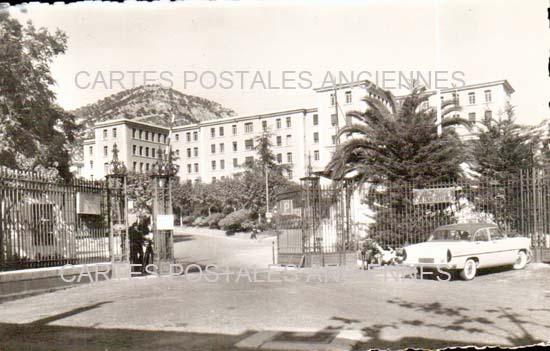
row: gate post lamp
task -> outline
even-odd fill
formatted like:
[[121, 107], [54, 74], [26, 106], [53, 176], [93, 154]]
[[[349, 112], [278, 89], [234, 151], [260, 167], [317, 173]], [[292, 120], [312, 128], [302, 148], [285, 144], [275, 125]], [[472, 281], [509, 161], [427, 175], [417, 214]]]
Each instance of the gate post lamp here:
[[129, 251], [128, 214], [127, 181], [127, 169], [123, 162], [118, 159], [118, 155], [119, 151], [116, 142], [112, 149], [113, 156], [112, 161], [109, 163], [106, 176], [108, 186], [110, 190], [109, 202], [110, 210], [109, 216], [110, 220], [109, 246], [111, 259], [114, 260], [115, 255], [114, 244], [114, 237], [120, 238], [120, 260], [123, 262], [129, 262], [130, 255]]
[[151, 179], [153, 191], [152, 212], [153, 248], [154, 252], [153, 262], [162, 273], [163, 271], [163, 265], [173, 263], [174, 256], [173, 249], [173, 237], [174, 223], [172, 203], [172, 180], [176, 177], [179, 167], [173, 163], [171, 148], [169, 147], [166, 157], [160, 148], [157, 151], [158, 157], [157, 161], [153, 166], [149, 175]]

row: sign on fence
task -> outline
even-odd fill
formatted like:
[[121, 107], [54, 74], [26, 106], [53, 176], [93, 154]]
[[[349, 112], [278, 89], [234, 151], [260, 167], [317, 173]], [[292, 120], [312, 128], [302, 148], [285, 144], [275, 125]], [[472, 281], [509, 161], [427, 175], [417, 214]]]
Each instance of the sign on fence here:
[[455, 202], [455, 190], [454, 186], [449, 188], [442, 188], [420, 189], [413, 189], [413, 204], [416, 205], [425, 204], [446, 203], [450, 203]]
[[97, 215], [101, 215], [101, 200], [102, 198], [100, 193], [88, 193], [78, 192], [76, 199], [77, 203], [76, 204], [77, 213], [80, 214]]
[[159, 230], [174, 230], [174, 216], [172, 215], [162, 215], [158, 214], [156, 218], [157, 218], [156, 229]]

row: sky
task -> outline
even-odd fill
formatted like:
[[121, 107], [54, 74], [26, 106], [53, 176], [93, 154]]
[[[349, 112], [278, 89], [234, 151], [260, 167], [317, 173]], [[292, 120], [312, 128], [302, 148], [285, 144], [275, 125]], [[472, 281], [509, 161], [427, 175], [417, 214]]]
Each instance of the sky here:
[[549, 23], [546, 17], [547, 0], [518, 1], [422, 0], [390, 0], [386, 1], [253, 1], [161, 3], [122, 3], [35, 4], [10, 9], [11, 14], [23, 23], [31, 19], [36, 26], [62, 30], [68, 35], [68, 48], [65, 54], [56, 58], [52, 65], [58, 104], [67, 109], [73, 109], [93, 102], [124, 89], [148, 83], [169, 86], [184, 93], [214, 100], [242, 115], [255, 114], [316, 106], [314, 87], [325, 85], [328, 76], [341, 79], [388, 77], [383, 85], [391, 90], [396, 84], [391, 77], [418, 71], [424, 77], [435, 77], [436, 70], [448, 85], [462, 81], [468, 84], [507, 79], [515, 90], [512, 99], [518, 123], [535, 124], [549, 117], [550, 79], [548, 75], [549, 39]]

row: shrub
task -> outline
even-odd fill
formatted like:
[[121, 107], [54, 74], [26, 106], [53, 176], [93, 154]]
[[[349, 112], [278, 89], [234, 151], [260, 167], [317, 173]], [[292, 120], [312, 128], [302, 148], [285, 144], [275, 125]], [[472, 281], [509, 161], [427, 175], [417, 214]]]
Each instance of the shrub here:
[[206, 217], [201, 216], [199, 217], [198, 217], [194, 220], [192, 225], [195, 226], [207, 226]]
[[224, 218], [219, 221], [218, 226], [229, 233], [233, 233], [242, 230], [242, 226], [243, 222], [249, 220], [252, 214], [250, 210], [242, 209], [231, 213]]
[[195, 219], [195, 217], [193, 216], [187, 215], [189, 216], [183, 216], [181, 220], [182, 225], [192, 225]]
[[225, 216], [223, 213], [213, 213], [207, 217], [206, 218], [205, 220], [207, 224], [210, 228], [219, 228], [218, 223], [218, 222], [222, 220]]
[[254, 221], [250, 219], [246, 219], [248, 220], [243, 221], [241, 225], [242, 230], [247, 231], [253, 230], [256, 225]]

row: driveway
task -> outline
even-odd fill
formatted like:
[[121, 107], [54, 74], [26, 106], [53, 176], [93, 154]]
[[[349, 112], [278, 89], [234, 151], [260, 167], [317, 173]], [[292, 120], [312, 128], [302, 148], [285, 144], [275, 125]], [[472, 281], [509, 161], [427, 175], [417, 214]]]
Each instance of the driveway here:
[[[472, 345], [492, 345], [515, 346], [532, 344], [550, 340], [550, 267], [546, 265], [532, 265], [522, 271], [509, 270], [480, 275], [470, 282], [459, 281], [443, 282], [431, 279], [399, 279], [380, 270], [365, 271], [353, 270], [327, 272], [309, 269], [297, 271], [271, 271], [269, 281], [266, 273], [234, 268], [215, 282], [206, 281], [206, 275], [195, 273], [187, 276], [135, 278], [128, 280], [98, 282], [52, 293], [4, 303], [0, 307], [0, 344], [3, 350], [153, 350], [219, 350], [245, 347], [262, 349], [304, 349], [314, 350], [387, 348], [398, 349], [409, 347], [426, 348]], [[332, 347], [338, 339], [345, 347]]]

